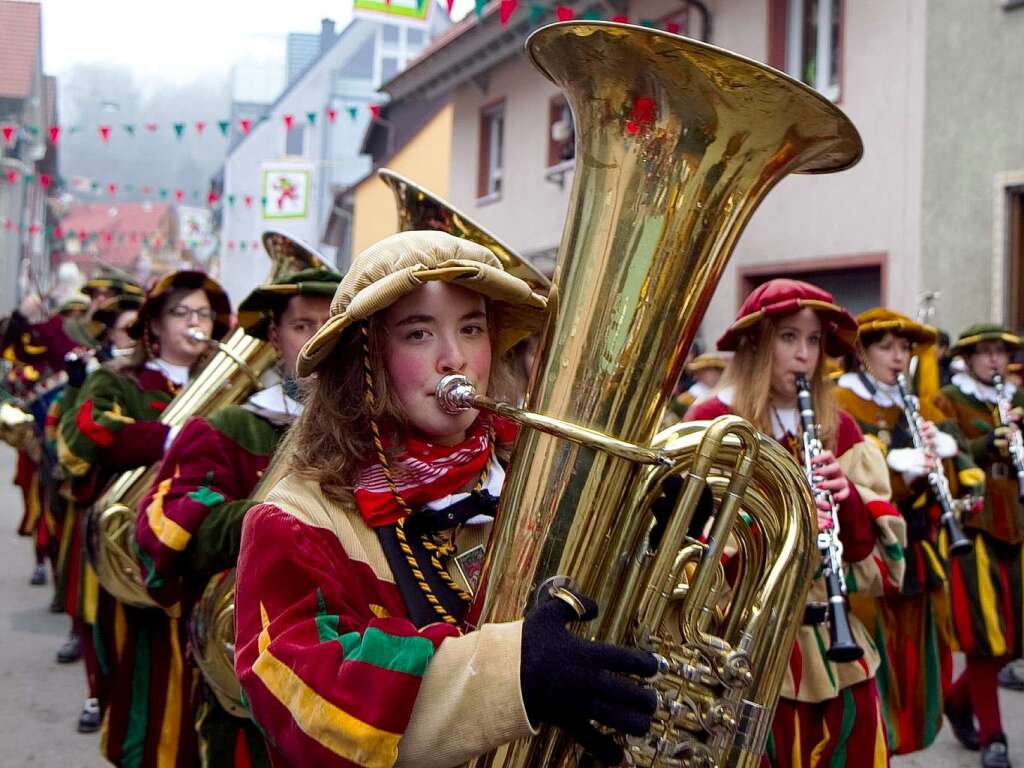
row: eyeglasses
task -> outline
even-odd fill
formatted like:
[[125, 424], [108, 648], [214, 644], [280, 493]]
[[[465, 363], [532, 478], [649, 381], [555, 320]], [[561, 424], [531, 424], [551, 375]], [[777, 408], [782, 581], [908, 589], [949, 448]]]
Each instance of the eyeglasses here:
[[193, 315], [199, 320], [205, 321], [213, 319], [214, 313], [212, 309], [207, 307], [197, 309], [182, 305], [178, 305], [169, 309], [167, 313], [170, 316], [177, 319], [190, 319]]

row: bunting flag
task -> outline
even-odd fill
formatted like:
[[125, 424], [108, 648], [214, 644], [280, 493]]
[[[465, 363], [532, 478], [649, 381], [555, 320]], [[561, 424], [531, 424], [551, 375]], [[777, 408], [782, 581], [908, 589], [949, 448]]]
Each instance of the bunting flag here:
[[252, 121], [247, 118], [243, 118], [239, 120], [240, 127], [244, 135], [248, 135], [250, 131], [252, 125]]
[[560, 6], [556, 6], [556, 17], [559, 22], [572, 21], [575, 16], [573, 9], [567, 6]]
[[126, 133], [130, 136], [134, 137], [135, 133], [135, 125], [126, 123], [122, 126]]
[[39, 182], [40, 186], [44, 189], [48, 189], [51, 185], [52, 179], [50, 175], [45, 173], [41, 173], [39, 177]]
[[207, 203], [211, 206], [215, 205], [219, 199], [219, 194], [215, 191], [210, 191], [207, 196]]
[[195, 122], [195, 128], [197, 133], [201, 136], [206, 126], [206, 122], [201, 120]]
[[316, 124], [317, 113], [312, 111], [306, 113], [307, 122], [312, 126], [315, 126]]
[[253, 196], [251, 195], [245, 195], [244, 198], [244, 203], [247, 208], [251, 208], [253, 201]]
[[49, 134], [51, 143], [55, 145], [57, 144], [61, 133], [61, 126], [54, 125], [49, 127]]
[[474, 7], [476, 16], [479, 18], [482, 16], [483, 11], [488, 3], [488, 0], [474, 0]]
[[15, 169], [9, 169], [6, 173], [6, 178], [9, 184], [14, 184], [17, 182], [18, 174]]
[[372, 104], [368, 106], [371, 113], [372, 120], [375, 120], [379, 118], [381, 110], [381, 105], [376, 104]]
[[157, 131], [160, 126], [156, 123], [149, 122], [145, 124], [146, 130], [152, 133]]
[[174, 193], [175, 200], [180, 203], [184, 200], [185, 194], [183, 190], [177, 189]]
[[16, 132], [16, 126], [11, 124], [4, 124], [0, 129], [0, 133], [2, 133], [4, 144], [9, 147], [13, 145]]
[[179, 140], [182, 138], [185, 127], [185, 123], [181, 122], [174, 122], [173, 125], [173, 129], [176, 135]]
[[529, 23], [531, 26], [535, 26], [539, 25], [545, 14], [547, 8], [543, 5], [538, 3], [534, 3], [530, 5], [529, 19]]
[[517, 0], [501, 0], [499, 11], [499, 18], [501, 26], [503, 27], [507, 26], [517, 6]]
[[451, 16], [454, 0], [446, 0], [447, 10], [449, 16]]
[[107, 190], [109, 195], [112, 196], [116, 195], [117, 189], [117, 185], [112, 182], [108, 184]]
[[102, 125], [98, 127], [98, 131], [101, 138], [104, 143], [108, 143], [110, 136], [110, 130], [111, 130], [109, 125]]
[[294, 116], [291, 114], [285, 114], [282, 119], [286, 129], [286, 131], [291, 131], [293, 127], [294, 120]]
[[358, 115], [358, 107], [348, 107], [347, 110], [352, 120], [356, 119]]
[[326, 112], [328, 119], [332, 124], [336, 122], [337, 114], [337, 110], [332, 108], [327, 108]]
[[219, 129], [224, 137], [227, 137], [230, 126], [230, 121], [226, 120], [222, 120], [217, 123]]

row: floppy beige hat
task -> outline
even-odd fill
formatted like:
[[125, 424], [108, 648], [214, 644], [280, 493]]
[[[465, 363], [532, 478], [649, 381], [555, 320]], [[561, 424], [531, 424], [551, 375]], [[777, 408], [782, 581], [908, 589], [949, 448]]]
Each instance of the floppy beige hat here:
[[491, 300], [494, 316], [490, 319], [497, 330], [499, 355], [527, 336], [541, 329], [547, 304], [545, 298], [536, 292], [523, 280], [504, 271], [498, 258], [484, 246], [437, 231], [406, 231], [385, 238], [356, 256], [351, 267], [339, 285], [332, 301], [330, 318], [303, 347], [296, 362], [299, 377], [312, 374], [337, 345], [345, 330], [354, 323], [364, 320], [430, 281], [444, 281], [479, 293]]

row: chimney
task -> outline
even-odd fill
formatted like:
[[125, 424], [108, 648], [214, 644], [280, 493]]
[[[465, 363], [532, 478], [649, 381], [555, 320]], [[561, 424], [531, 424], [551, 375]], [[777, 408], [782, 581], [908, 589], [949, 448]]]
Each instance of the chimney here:
[[321, 20], [320, 44], [319, 49], [321, 54], [327, 50], [335, 40], [335, 23], [333, 19], [325, 18]]

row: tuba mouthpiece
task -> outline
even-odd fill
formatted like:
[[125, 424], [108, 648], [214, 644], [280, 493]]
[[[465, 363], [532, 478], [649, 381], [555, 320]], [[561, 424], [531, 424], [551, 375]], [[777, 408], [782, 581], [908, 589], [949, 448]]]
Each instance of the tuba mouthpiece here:
[[435, 396], [441, 409], [449, 415], [456, 415], [473, 407], [472, 399], [476, 394], [475, 386], [462, 374], [450, 374], [440, 378], [435, 391]]

